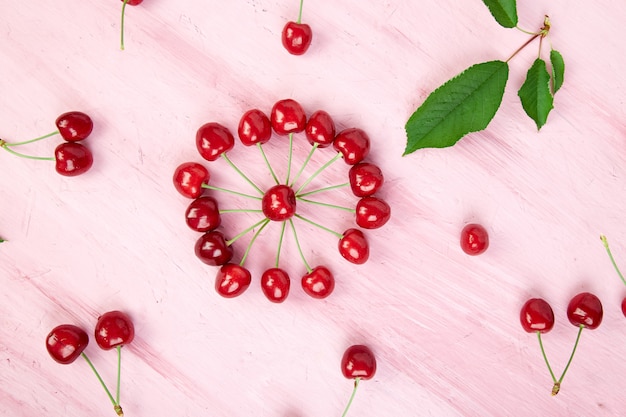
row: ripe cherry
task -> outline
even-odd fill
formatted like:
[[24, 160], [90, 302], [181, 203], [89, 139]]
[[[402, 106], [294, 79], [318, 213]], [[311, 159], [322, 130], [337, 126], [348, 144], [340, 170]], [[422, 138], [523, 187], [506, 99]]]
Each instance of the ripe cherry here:
[[93, 166], [93, 156], [90, 150], [82, 144], [74, 142], [64, 142], [56, 147], [54, 152], [55, 156], [55, 169], [60, 175], [67, 176], [75, 176], [80, 175], [88, 171]]
[[130, 344], [133, 341], [135, 333], [133, 323], [128, 315], [120, 311], [110, 311], [103, 314], [98, 318], [95, 329], [95, 340], [99, 347], [105, 350], [109, 350], [119, 346]]
[[390, 219], [391, 211], [390, 206], [383, 200], [376, 197], [371, 196], [367, 197], [364, 197], [357, 202], [356, 209], [356, 223], [361, 227], [367, 229], [374, 229], [382, 227]]
[[270, 268], [263, 273], [261, 279], [261, 287], [264, 294], [271, 302], [278, 303], [282, 303], [288, 296], [290, 288], [290, 279], [286, 271], [279, 268]]
[[348, 175], [351, 189], [354, 195], [358, 197], [364, 197], [373, 195], [382, 187], [384, 180], [382, 170], [377, 166], [371, 163], [362, 162], [354, 165], [350, 168]]
[[204, 234], [196, 241], [195, 248], [195, 253], [198, 258], [207, 265], [218, 266], [228, 263], [233, 258], [233, 250], [231, 246], [227, 244], [223, 234], [219, 231], [213, 230]]
[[216, 277], [215, 287], [217, 292], [222, 296], [226, 298], [233, 298], [242, 294], [249, 286], [251, 282], [251, 275], [249, 271], [240, 265], [231, 263], [228, 263], [220, 267]]
[[290, 218], [296, 213], [296, 199], [295, 194], [292, 188], [283, 184], [272, 186], [268, 191], [266, 191], [262, 199], [262, 211], [267, 218], [274, 221], [282, 221]]
[[322, 110], [318, 110], [311, 115], [306, 125], [305, 130], [306, 138], [312, 145], [317, 143], [319, 148], [324, 148], [329, 146], [333, 143], [335, 136], [335, 126], [334, 122], [329, 114]]
[[308, 24], [289, 21], [284, 27], [282, 33], [282, 44], [289, 53], [293, 55], [303, 55], [308, 49], [312, 40], [312, 32], [311, 28]]
[[201, 195], [203, 191], [202, 185], [208, 183], [210, 178], [209, 171], [201, 164], [193, 162], [187, 162], [180, 165], [174, 170], [173, 181], [174, 186], [179, 193], [185, 197], [195, 199]]
[[270, 119], [272, 127], [277, 134], [282, 135], [286, 135], [290, 133], [295, 133], [303, 131], [306, 126], [306, 115], [301, 105], [296, 101], [292, 99], [284, 99], [275, 103], [271, 111]]
[[353, 165], [360, 162], [369, 154], [370, 146], [370, 140], [367, 134], [362, 130], [358, 128], [350, 128], [342, 131], [337, 134], [333, 142], [334, 149], [341, 153], [345, 162], [349, 165]]
[[325, 266], [317, 266], [302, 277], [301, 284], [304, 291], [310, 296], [314, 298], [321, 299], [325, 298], [331, 294], [334, 289], [335, 284], [335, 280], [331, 272]]
[[362, 345], [353, 345], [346, 349], [341, 361], [341, 369], [344, 376], [349, 379], [355, 379], [357, 378], [366, 380], [371, 378], [375, 375], [377, 367], [375, 356], [369, 347]]
[[343, 237], [339, 241], [339, 252], [348, 261], [355, 264], [363, 264], [369, 259], [369, 244], [364, 234], [360, 229], [352, 228], [347, 230], [343, 233]]
[[270, 140], [272, 133], [271, 123], [268, 117], [261, 111], [257, 109], [252, 109], [243, 114], [238, 127], [238, 135], [242, 143], [246, 146], [250, 146], [259, 143], [263, 144]]
[[200, 232], [206, 232], [216, 229], [221, 223], [221, 219], [217, 200], [210, 196], [202, 196], [192, 201], [185, 213], [186, 223], [191, 229]]
[[621, 305], [621, 309], [624, 316], [626, 317], [626, 296], [622, 301]]
[[552, 329], [555, 321], [553, 311], [549, 304], [545, 300], [538, 298], [531, 298], [522, 307], [520, 314], [520, 318], [521, 324], [525, 331], [531, 333], [535, 332], [546, 333]]
[[71, 142], [83, 140], [89, 136], [93, 129], [93, 121], [87, 114], [77, 111], [71, 111], [61, 115], [56, 119], [55, 123], [60, 134], [66, 141], [71, 141]]
[[567, 316], [571, 324], [575, 326], [583, 326], [590, 329], [596, 329], [601, 324], [603, 316], [603, 310], [602, 305], [598, 297], [588, 292], [583, 292], [572, 298], [567, 309]]
[[460, 243], [462, 249], [466, 254], [474, 256], [485, 252], [489, 246], [489, 237], [485, 228], [481, 225], [472, 223], [473, 224], [468, 224], [461, 230]]
[[89, 338], [86, 332], [82, 329], [74, 325], [68, 324], [64, 324], [56, 327], [46, 336], [46, 348], [51, 357], [57, 362], [61, 364], [69, 364], [75, 361], [82, 353], [88, 344]]
[[196, 146], [201, 156], [208, 161], [214, 161], [221, 155], [234, 147], [234, 137], [227, 128], [217, 123], [212, 122], [205, 124], [198, 129], [196, 136]]

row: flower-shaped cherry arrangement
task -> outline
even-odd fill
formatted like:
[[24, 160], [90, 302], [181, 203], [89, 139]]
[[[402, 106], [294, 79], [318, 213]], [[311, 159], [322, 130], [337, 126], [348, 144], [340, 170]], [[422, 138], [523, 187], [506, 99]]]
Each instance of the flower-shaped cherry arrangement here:
[[[275, 102], [269, 117], [259, 109], [248, 110], [241, 118], [237, 130], [242, 144], [247, 147], [258, 147], [275, 184], [264, 191], [236, 166], [227, 154], [235, 145], [234, 137], [227, 127], [214, 122], [205, 124], [197, 130], [196, 143], [200, 155], [208, 162], [223, 158], [257, 194], [251, 194], [222, 188], [210, 183], [210, 171], [200, 163], [186, 162], [176, 168], [173, 177], [174, 186], [184, 196], [193, 200], [185, 212], [187, 225], [194, 230], [203, 233], [195, 244], [195, 254], [206, 264], [220, 267], [216, 279], [215, 288], [220, 295], [229, 298], [242, 294], [251, 284], [251, 274], [244, 266], [256, 238], [269, 223], [281, 224], [281, 230], [274, 266], [266, 270], [261, 277], [261, 288], [270, 301], [279, 303], [285, 300], [290, 290], [290, 276], [280, 263], [280, 252], [287, 226], [291, 229], [298, 251], [306, 269], [301, 281], [302, 289], [312, 297], [321, 299], [331, 294], [335, 286], [335, 280], [330, 269], [322, 265], [312, 267], [307, 261], [301, 246], [294, 219], [311, 224], [335, 236], [338, 240], [339, 253], [347, 260], [355, 264], [364, 264], [369, 256], [369, 245], [363, 229], [375, 229], [383, 226], [390, 219], [390, 205], [375, 195], [383, 185], [384, 177], [379, 167], [365, 160], [370, 150], [370, 139], [362, 129], [349, 128], [336, 133], [334, 121], [328, 113], [322, 110], [316, 111], [307, 119], [305, 111], [299, 103], [290, 98]], [[350, 227], [342, 233], [334, 231], [299, 213], [297, 207], [301, 204], [315, 204], [354, 213], [357, 227]], [[274, 133], [289, 138], [287, 177], [281, 182], [271, 166], [262, 146], [269, 142]], [[233, 212], [260, 213], [260, 220], [230, 239], [220, 229], [221, 215]], [[319, 174], [341, 158], [350, 166], [347, 182], [310, 190], [306, 188]], [[358, 199], [355, 209], [309, 199], [311, 195], [331, 192], [342, 187], [349, 187]], [[292, 177], [292, 161], [294, 134], [303, 132], [312, 148], [297, 173]], [[220, 209], [217, 198], [205, 194], [206, 190], [232, 193], [256, 203], [255, 207]], [[317, 150], [332, 147], [337, 152], [306, 180], [300, 180], [305, 168]], [[233, 242], [255, 229], [256, 230], [239, 263], [233, 263]]]

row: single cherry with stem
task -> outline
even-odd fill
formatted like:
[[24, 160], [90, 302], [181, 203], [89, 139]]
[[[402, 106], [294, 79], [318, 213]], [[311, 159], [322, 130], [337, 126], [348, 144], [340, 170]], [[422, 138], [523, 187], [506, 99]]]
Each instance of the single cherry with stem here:
[[309, 25], [301, 22], [303, 6], [303, 0], [301, 0], [300, 3], [298, 18], [296, 22], [290, 21], [284, 26], [281, 37], [284, 48], [292, 55], [302, 55], [307, 51], [311, 43], [312, 37], [312, 31]]
[[478, 255], [486, 251], [489, 245], [489, 236], [487, 230], [481, 225], [473, 223], [465, 225], [461, 232], [460, 241], [460, 246], [465, 253], [473, 256]]
[[203, 185], [209, 182], [210, 174], [208, 170], [201, 164], [194, 162], [186, 162], [181, 164], [174, 170], [173, 181], [174, 186], [179, 193], [185, 197], [193, 199], [197, 199], [203, 193]]
[[201, 156], [208, 161], [216, 161], [220, 156], [234, 147], [234, 138], [228, 129], [219, 123], [211, 122], [201, 125], [196, 134], [196, 146]]
[[290, 289], [290, 278], [287, 272], [280, 268], [280, 255], [287, 222], [283, 221], [282, 223], [275, 263], [274, 267], [267, 270], [262, 274], [261, 281], [261, 287], [264, 294], [271, 302], [278, 303], [282, 303], [288, 296]]
[[215, 229], [221, 225], [221, 218], [217, 200], [210, 196], [201, 196], [192, 201], [185, 212], [186, 223], [192, 230], [200, 232], [207, 232]]
[[90, 150], [85, 146], [80, 143], [72, 142], [64, 142], [56, 147], [55, 152], [54, 150], [55, 169], [60, 175], [72, 177], [75, 176], [80, 175], [88, 171], [93, 166], [93, 156]]
[[344, 353], [341, 362], [341, 369], [343, 376], [349, 379], [354, 379], [354, 387], [351, 396], [342, 416], [345, 417], [352, 403], [361, 380], [368, 380], [374, 377], [377, 367], [376, 359], [370, 348], [364, 345], [351, 345]]
[[331, 116], [325, 110], [318, 110], [310, 116], [305, 128], [305, 135], [310, 144], [317, 144], [319, 148], [324, 148], [332, 145], [335, 138], [336, 131], [334, 122]]
[[377, 192], [382, 186], [384, 182], [384, 177], [381, 169], [376, 165], [366, 162], [360, 162], [351, 167], [348, 174], [349, 180], [349, 184], [354, 195], [358, 197], [366, 197], [371, 196]]
[[296, 133], [304, 131], [306, 127], [306, 115], [301, 105], [296, 101], [292, 99], [283, 99], [275, 103], [272, 108], [270, 116], [271, 125], [275, 132], [280, 135], [287, 135], [290, 133]]
[[124, 38], [125, 14], [125, 10], [127, 4], [128, 5], [135, 6], [140, 4], [144, 1], [142, 0], [120, 0], [123, 2], [121, 15], [120, 34], [120, 49], [123, 50], [125, 49]]
[[337, 134], [333, 142], [334, 149], [341, 153], [345, 162], [349, 165], [354, 165], [362, 161], [369, 154], [370, 148], [370, 141], [369, 137], [362, 129], [356, 128], [349, 128], [343, 130]]
[[356, 223], [361, 227], [367, 229], [374, 229], [382, 227], [390, 219], [391, 213], [391, 209], [388, 203], [381, 199], [373, 196], [367, 196], [369, 197], [364, 197], [359, 200], [356, 206]]

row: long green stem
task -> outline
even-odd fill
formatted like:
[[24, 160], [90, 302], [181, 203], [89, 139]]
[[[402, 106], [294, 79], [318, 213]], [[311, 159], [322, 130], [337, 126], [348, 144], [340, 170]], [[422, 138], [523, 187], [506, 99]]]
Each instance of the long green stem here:
[[97, 370], [91, 361], [85, 353], [84, 352], [80, 354], [85, 360], [88, 364], [96, 376], [107, 395], [114, 406], [119, 406], [119, 405], [114, 398]]
[[120, 38], [120, 49], [123, 50], [125, 49], [124, 42], [124, 35], [125, 15], [125, 9], [128, 2], [128, 0], [124, 0], [123, 3], [122, 8], [120, 33], [121, 31]]
[[334, 157], [322, 166], [309, 177], [297, 191], [297, 192], [294, 194], [299, 195], [302, 190], [318, 175], [327, 168], [333, 163], [339, 159], [342, 155], [339, 151]]
[[269, 219], [264, 219], [264, 220], [260, 228], [256, 231], [248, 245], [240, 262], [240, 266], [243, 266], [251, 248], [256, 239], [260, 233], [267, 225], [270, 221]]
[[552, 393], [552, 395], [557, 395], [560, 389], [560, 386], [566, 373], [570, 366], [577, 348], [582, 332], [584, 328], [584, 325], [579, 325], [579, 329], [575, 343], [572, 352], [565, 368], [561, 376], [557, 382], [555, 382]]
[[262, 200], [262, 197], [254, 196], [247, 194], [228, 189], [213, 186], [206, 184], [202, 184], [201, 187], [207, 189], [224, 192], [240, 196], [252, 199], [261, 200]]
[[295, 214], [295, 217], [304, 221], [314, 226], [330, 233], [340, 239], [344, 236], [343, 235], [318, 223], [315, 222], [298, 214]]
[[120, 401], [120, 397], [121, 367], [121, 349], [122, 345], [118, 345], [117, 347], [116, 345], [117, 355], [117, 375], [116, 396], [116, 402], [118, 405]]
[[277, 269], [279, 266], [279, 262], [282, 245], [286, 227], [286, 222], [284, 221], [283, 220], [282, 224], [277, 251], [275, 266]]
[[54, 161], [57, 160], [53, 157], [45, 157], [33, 156], [20, 153], [17, 152], [9, 148], [6, 143], [1, 147], [3, 148], [8, 152], [16, 156], [28, 159], [37, 160], [41, 160]]
[[289, 185], [292, 164], [293, 146], [293, 133], [289, 133], [289, 143], [288, 162], [287, 173], [285, 183], [287, 185]]
[[263, 218], [263, 219], [249, 227], [231, 239], [225, 242], [228, 246], [232, 245], [234, 242], [260, 225], [268, 221], [268, 219], [267, 218]]
[[300, 201], [326, 207], [334, 208], [354, 213], [357, 211], [353, 208], [335, 205], [333, 204], [325, 203], [302, 198], [300, 197], [296, 197], [298, 201]]
[[265, 162], [276, 184], [279, 184], [279, 181], [268, 159], [260, 142], [257, 142], [257, 147], [260, 151]]
[[311, 273], [312, 269], [306, 260], [301, 247], [296, 230], [295, 226], [292, 219], [289, 219], [290, 225], [294, 235], [294, 237], [298, 251], [307, 271], [307, 273]]
[[315, 142], [312, 148], [297, 174], [291, 183], [290, 186], [291, 188], [295, 184], [300, 177], [313, 155], [319, 144]]
[[600, 238], [603, 243], [609, 257], [618, 275], [624, 284], [626, 285], [626, 280], [618, 267], [610, 249], [609, 246], [606, 236], [602, 235], [601, 234]]
[[297, 23], [300, 24], [301, 22], [303, 7], [303, 0], [300, 0], [300, 4], [298, 18]]
[[537, 331], [537, 334], [540, 347], [542, 355], [546, 364], [552, 379], [555, 384], [557, 381], [554, 373], [550, 365], [543, 345], [541, 336], [541, 332]]
[[18, 146], [27, 144], [39, 141], [55, 135], [59, 134], [59, 130], [47, 134], [30, 140], [19, 142], [10, 143], [2, 141], [2, 146], [9, 147]]
[[247, 182], [254, 188], [262, 195], [264, 195], [264, 192], [245, 175], [228, 157], [225, 153], [220, 154], [234, 170]]
[[339, 184], [332, 186], [330, 186], [322, 188], [304, 193], [299, 194], [297, 197], [303, 197], [322, 192], [345, 187], [350, 185], [349, 181], [346, 183]]
[[343, 413], [342, 412], [342, 417], [345, 417], [353, 401], [359, 385], [360, 379], [361, 378], [357, 377], [354, 382], [354, 387], [348, 403]]

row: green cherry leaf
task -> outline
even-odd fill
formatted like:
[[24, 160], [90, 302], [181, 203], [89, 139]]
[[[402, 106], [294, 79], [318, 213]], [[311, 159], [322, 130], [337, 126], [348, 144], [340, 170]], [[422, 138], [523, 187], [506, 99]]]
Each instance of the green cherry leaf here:
[[537, 126], [538, 130], [546, 123], [548, 115], [553, 107], [553, 97], [550, 88], [550, 75], [547, 70], [545, 61], [539, 58], [537, 58], [527, 73], [526, 80], [518, 91], [518, 95], [521, 100], [522, 106], [529, 117], [534, 120]]
[[561, 54], [557, 50], [552, 49], [550, 53], [550, 58], [552, 70], [552, 88], [553, 94], [560, 89], [563, 83], [564, 79], [565, 66], [563, 58]]
[[484, 4], [486, 5], [497, 22], [502, 26], [506, 28], [513, 28], [517, 26], [518, 20], [516, 5], [516, 0], [483, 0]]
[[503, 61], [496, 60], [473, 65], [461, 73], [434, 90], [411, 116], [406, 124], [407, 144], [403, 155], [407, 155], [421, 148], [442, 148], [451, 146], [468, 133], [485, 129], [494, 116], [501, 103], [508, 78], [509, 70], [508, 64]]

